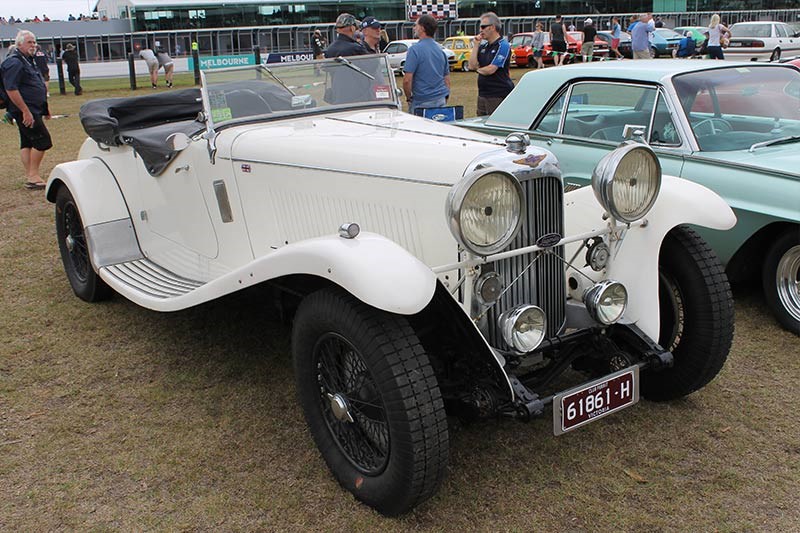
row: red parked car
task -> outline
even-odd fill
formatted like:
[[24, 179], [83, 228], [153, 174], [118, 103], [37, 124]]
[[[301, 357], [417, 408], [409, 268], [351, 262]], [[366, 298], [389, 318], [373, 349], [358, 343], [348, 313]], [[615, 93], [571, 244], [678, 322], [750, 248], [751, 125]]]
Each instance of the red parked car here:
[[[511, 37], [510, 44], [512, 51], [511, 65], [522, 67], [530, 67], [536, 64], [531, 44], [533, 40], [534, 32], [524, 32], [515, 34]], [[546, 63], [553, 63], [552, 49], [548, 32], [544, 32], [545, 40], [545, 44], [543, 50], [543, 61]], [[573, 54], [579, 54], [580, 48], [579, 42], [573, 37], [567, 34], [567, 52]], [[571, 62], [569, 58], [564, 62]]]
[[[608, 57], [609, 53], [609, 45], [605, 40], [599, 37], [595, 37], [594, 44], [593, 56], [604, 57]], [[580, 52], [583, 40], [583, 32], [577, 31], [567, 32], [568, 38], [573, 39], [576, 43], [576, 55], [581, 55]], [[568, 41], [568, 51], [570, 46]]]

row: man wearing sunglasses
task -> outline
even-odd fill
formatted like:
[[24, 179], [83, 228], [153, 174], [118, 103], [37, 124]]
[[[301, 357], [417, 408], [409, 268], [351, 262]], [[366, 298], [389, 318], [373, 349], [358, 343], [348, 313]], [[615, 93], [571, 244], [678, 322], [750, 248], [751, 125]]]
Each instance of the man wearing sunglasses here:
[[509, 74], [509, 64], [511, 51], [509, 43], [502, 35], [502, 24], [498, 16], [492, 12], [487, 12], [480, 17], [480, 31], [475, 37], [473, 43], [473, 49], [469, 59], [469, 69], [478, 72], [478, 89], [477, 116], [489, 115], [495, 110], [506, 96], [513, 90], [514, 86]]

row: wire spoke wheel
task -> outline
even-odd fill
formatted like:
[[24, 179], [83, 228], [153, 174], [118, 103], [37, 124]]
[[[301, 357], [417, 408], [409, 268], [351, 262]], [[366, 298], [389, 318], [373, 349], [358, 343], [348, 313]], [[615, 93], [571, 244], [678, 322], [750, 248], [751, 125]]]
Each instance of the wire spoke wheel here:
[[389, 453], [389, 434], [385, 409], [374, 382], [361, 355], [346, 339], [336, 333], [327, 333], [318, 340], [314, 353], [320, 391], [319, 398], [326, 422], [340, 449], [355, 467], [367, 474], [375, 474], [384, 470]]
[[788, 250], [780, 259], [776, 271], [776, 287], [779, 298], [789, 315], [800, 322], [800, 245], [796, 245]]
[[76, 275], [80, 281], [84, 282], [88, 279], [89, 261], [88, 250], [86, 243], [82, 222], [77, 208], [73, 202], [68, 202], [63, 208], [64, 227], [66, 232], [65, 243]]
[[67, 187], [62, 185], [56, 192], [55, 224], [58, 243], [63, 266], [68, 279], [75, 294], [84, 301], [95, 302], [106, 299], [112, 294], [112, 290], [99, 276], [95, 271], [90, 259], [89, 247], [82, 219], [78, 205]]
[[428, 355], [407, 318], [371, 307], [339, 288], [329, 287], [306, 296], [299, 305], [293, 323], [292, 344], [297, 394], [312, 436], [323, 458], [340, 485], [360, 500], [384, 514], [395, 516], [406, 512], [435, 494], [446, 471], [449, 452], [449, 437], [443, 400]]

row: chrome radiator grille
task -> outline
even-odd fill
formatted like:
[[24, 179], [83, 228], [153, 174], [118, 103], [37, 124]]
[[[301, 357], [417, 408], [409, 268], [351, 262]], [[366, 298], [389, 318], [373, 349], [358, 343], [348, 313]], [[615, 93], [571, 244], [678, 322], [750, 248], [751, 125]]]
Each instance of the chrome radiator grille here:
[[[493, 346], [508, 349], [497, 326], [497, 319], [501, 313], [519, 304], [532, 304], [541, 307], [547, 315], [547, 337], [553, 336], [559, 332], [565, 320], [566, 290], [563, 257], [563, 247], [555, 247], [547, 253], [529, 254], [518, 256], [493, 263], [495, 271], [500, 274], [507, 286], [524, 271], [522, 275], [490, 310], [487, 316], [489, 340]], [[560, 178], [543, 177], [523, 181], [527, 212], [520, 232], [508, 250], [534, 245], [541, 236], [554, 232], [564, 237], [563, 208], [563, 191]], [[535, 258], [536, 260], [529, 269], [524, 270]]]

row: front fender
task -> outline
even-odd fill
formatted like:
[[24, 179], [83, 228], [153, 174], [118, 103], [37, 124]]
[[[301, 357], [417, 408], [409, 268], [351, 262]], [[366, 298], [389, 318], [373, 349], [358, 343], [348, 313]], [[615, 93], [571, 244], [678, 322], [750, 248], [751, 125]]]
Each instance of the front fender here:
[[95, 158], [91, 158], [58, 164], [50, 174], [46, 190], [46, 199], [55, 203], [57, 191], [60, 186], [66, 186], [70, 191], [79, 209], [84, 227], [111, 221], [131, 218], [129, 211], [115, 178], [103, 162]]
[[[659, 197], [646, 217], [647, 225], [630, 227], [614, 252], [611, 263], [607, 271], [607, 277], [621, 282], [627, 287], [629, 299], [624, 321], [636, 323], [651, 339], [658, 339], [660, 321], [658, 293], [658, 259], [663, 238], [673, 228], [682, 224], [691, 224], [721, 230], [731, 229], [737, 223], [734, 213], [721, 197], [706, 187], [690, 181], [670, 176], [664, 176]], [[601, 228], [603, 224], [602, 217], [604, 211], [595, 198], [591, 187], [584, 187], [566, 194], [566, 218], [568, 234], [572, 234]]]
[[368, 305], [390, 312], [405, 315], [417, 314], [432, 300], [436, 286], [436, 276], [429, 267], [396, 243], [378, 234], [363, 232], [353, 239], [346, 239], [335, 235], [303, 241], [285, 246], [256, 261], [253, 266], [256, 272], [269, 273], [272, 278], [290, 274], [308, 274], [326, 278], [340, 286]]

